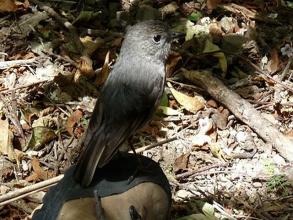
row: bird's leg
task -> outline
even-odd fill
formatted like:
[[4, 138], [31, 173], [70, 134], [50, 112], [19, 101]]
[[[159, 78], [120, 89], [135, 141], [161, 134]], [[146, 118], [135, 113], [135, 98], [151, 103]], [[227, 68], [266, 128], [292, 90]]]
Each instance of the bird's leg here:
[[129, 208], [129, 212], [131, 219], [132, 220], [142, 220], [142, 218], [138, 212], [137, 211], [136, 209], [132, 204]]
[[131, 149], [132, 150], [135, 157], [136, 158], [139, 165], [139, 166], [143, 166], [143, 165], [139, 157], [138, 157], [133, 144], [132, 139], [133, 141], [133, 136], [132, 136], [128, 139], [128, 143]]
[[130, 147], [133, 152], [134, 155], [137, 161], [137, 167], [132, 175], [129, 177], [128, 182], [129, 183], [131, 183], [135, 178], [138, 174], [140, 172], [146, 173], [150, 173], [152, 172], [148, 170], [148, 165], [143, 164], [142, 160], [138, 157], [134, 147], [132, 143], [132, 137], [128, 139], [128, 142]]
[[103, 210], [101, 202], [101, 198], [98, 193], [97, 190], [94, 190], [94, 195], [96, 202], [96, 209], [97, 219], [102, 220], [107, 220], [104, 214], [104, 210]]

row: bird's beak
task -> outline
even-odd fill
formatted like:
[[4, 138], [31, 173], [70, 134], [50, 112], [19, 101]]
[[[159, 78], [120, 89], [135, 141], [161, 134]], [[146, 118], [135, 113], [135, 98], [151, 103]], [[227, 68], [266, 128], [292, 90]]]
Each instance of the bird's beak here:
[[186, 34], [181, 32], [171, 32], [171, 39], [176, 39], [184, 37]]

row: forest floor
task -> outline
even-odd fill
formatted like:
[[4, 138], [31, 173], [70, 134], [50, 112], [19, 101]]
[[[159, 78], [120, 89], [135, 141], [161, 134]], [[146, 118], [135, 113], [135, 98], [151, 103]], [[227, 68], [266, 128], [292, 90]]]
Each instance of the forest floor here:
[[[0, 0], [0, 202], [0, 219], [30, 219], [31, 213], [42, 203], [42, 199], [49, 186], [56, 183], [67, 168], [75, 162], [80, 152], [79, 141], [85, 131], [101, 87], [118, 55], [126, 24], [148, 19], [163, 19], [174, 30], [186, 33], [185, 39], [176, 43], [167, 63], [167, 83], [163, 100], [152, 121], [135, 135], [133, 142], [138, 152], [159, 162], [171, 184], [173, 197], [172, 218], [182, 220], [211, 219], [293, 219], [293, 8], [291, 1], [231, 1], [227, 0], [175, 1], [168, 0], [107, 2], [96, 0], [77, 3], [73, 1], [49, 1], [42, 3], [36, 0], [27, 0], [23, 2]], [[17, 193], [20, 188], [30, 188], [28, 192]], [[38, 183], [50, 183], [40, 188]]]

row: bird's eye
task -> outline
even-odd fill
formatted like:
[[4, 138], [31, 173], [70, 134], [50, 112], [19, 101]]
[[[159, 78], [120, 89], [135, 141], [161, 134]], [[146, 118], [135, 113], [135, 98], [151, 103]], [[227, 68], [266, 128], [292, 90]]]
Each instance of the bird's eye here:
[[161, 35], [155, 35], [153, 38], [153, 39], [155, 43], [159, 43], [161, 39]]

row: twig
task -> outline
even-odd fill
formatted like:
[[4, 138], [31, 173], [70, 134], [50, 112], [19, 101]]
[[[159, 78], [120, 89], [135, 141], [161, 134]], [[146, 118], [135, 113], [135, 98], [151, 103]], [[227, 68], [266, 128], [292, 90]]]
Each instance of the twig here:
[[34, 63], [36, 60], [36, 58], [30, 58], [32, 59], [23, 60], [19, 60], [5, 61], [1, 61], [0, 64], [0, 69], [5, 69], [9, 68], [13, 66], [20, 65], [26, 65]]
[[0, 52], [0, 55], [3, 56], [8, 56], [8, 54], [4, 52]]
[[6, 99], [0, 92], [0, 100], [2, 100], [4, 104], [4, 106], [3, 111], [6, 116], [13, 124], [16, 128], [18, 135], [19, 135], [23, 138], [25, 138], [25, 136], [21, 125], [17, 116], [17, 109], [15, 101], [15, 95], [13, 92], [11, 95], [11, 100]]
[[171, 138], [160, 141], [161, 142], [154, 143], [150, 145], [139, 148], [135, 150], [137, 154], [138, 153], [141, 153], [145, 151], [153, 148], [160, 145], [164, 145], [163, 144], [171, 142], [177, 139], [177, 137], [171, 137]]
[[236, 220], [236, 218], [235, 218], [226, 212], [222, 205], [221, 205], [215, 201], [213, 201], [213, 207], [217, 210], [223, 215], [227, 218], [231, 220]]
[[249, 60], [241, 56], [238, 56], [250, 65], [256, 69], [259, 74], [266, 78], [268, 78], [274, 82], [280, 85], [284, 88], [290, 91], [291, 92], [293, 92], [293, 89], [282, 82], [265, 73], [262, 69], [253, 63]]
[[10, 92], [21, 89], [30, 87], [40, 84], [48, 82], [48, 80], [39, 80], [41, 81], [31, 83], [31, 84], [24, 85], [12, 88], [5, 88], [0, 90], [0, 93], [5, 93]]
[[36, 192], [43, 190], [50, 187], [54, 185], [62, 179], [64, 175], [59, 175], [59, 176], [43, 181], [29, 186], [23, 187], [25, 188], [15, 190], [4, 195], [0, 196], [0, 206], [2, 206], [11, 202], [25, 197]]
[[192, 85], [186, 84], [172, 80], [173, 79], [168, 78], [167, 81], [168, 82], [170, 82], [181, 86], [182, 87], [188, 88], [192, 88], [198, 91], [203, 91], [203, 89], [199, 87]]
[[194, 170], [189, 171], [181, 174], [177, 174], [176, 177], [176, 179], [180, 179], [189, 177], [190, 176], [194, 175], [198, 173], [204, 172], [210, 169], [215, 168], [228, 166], [228, 163], [217, 163], [219, 164], [215, 164], [208, 166], [206, 166], [200, 169]]
[[[139, 148], [134, 151], [137, 153], [141, 153], [145, 151], [153, 148], [157, 146], [162, 145], [166, 143], [168, 143], [178, 139], [179, 134], [191, 127], [194, 125], [192, 124], [188, 126], [179, 131], [179, 132], [172, 137], [150, 145]], [[133, 150], [129, 151], [129, 152], [133, 152], [131, 151]]]
[[283, 81], [287, 74], [292, 63], [293, 59], [293, 57], [290, 57], [288, 62], [281, 75], [280, 80]]

